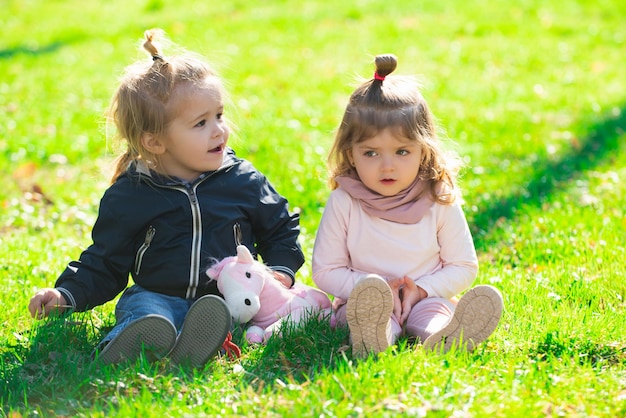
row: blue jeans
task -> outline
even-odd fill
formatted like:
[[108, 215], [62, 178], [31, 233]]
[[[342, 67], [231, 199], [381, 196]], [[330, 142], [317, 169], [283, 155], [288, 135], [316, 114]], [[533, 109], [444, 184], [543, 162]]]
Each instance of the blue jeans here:
[[195, 300], [166, 295], [150, 291], [140, 286], [135, 284], [124, 291], [117, 304], [115, 311], [116, 323], [114, 327], [105, 337], [99, 345], [100, 348], [103, 347], [123, 330], [128, 324], [137, 319], [150, 314], [156, 314], [161, 315], [171, 321], [179, 332], [189, 309]]

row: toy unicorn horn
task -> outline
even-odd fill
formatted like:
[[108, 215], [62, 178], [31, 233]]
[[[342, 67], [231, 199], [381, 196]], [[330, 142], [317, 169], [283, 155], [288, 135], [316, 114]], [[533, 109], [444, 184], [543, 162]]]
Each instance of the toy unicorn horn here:
[[263, 343], [274, 333], [279, 331], [284, 322], [298, 323], [308, 313], [330, 314], [331, 303], [327, 294], [318, 289], [298, 283], [288, 289], [275, 279], [270, 270], [264, 264], [255, 260], [247, 247], [240, 244], [237, 248], [237, 256], [228, 257], [211, 266], [207, 271], [207, 275], [212, 279], [217, 281], [218, 290], [222, 293], [236, 323], [248, 324], [246, 331], [246, 340], [251, 343]]

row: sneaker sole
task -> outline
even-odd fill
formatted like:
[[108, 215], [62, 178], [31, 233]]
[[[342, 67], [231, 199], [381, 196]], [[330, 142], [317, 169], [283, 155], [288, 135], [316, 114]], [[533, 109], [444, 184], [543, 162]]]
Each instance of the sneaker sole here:
[[368, 276], [356, 284], [348, 299], [346, 307], [346, 316], [351, 335], [353, 356], [364, 358], [370, 353], [376, 353], [384, 351], [389, 345], [387, 329], [393, 309], [393, 297], [390, 287], [384, 280], [377, 276]]
[[230, 329], [232, 321], [230, 311], [223, 299], [214, 295], [207, 295], [197, 300], [188, 311], [179, 336], [170, 355], [171, 361], [175, 364], [189, 363], [196, 368], [202, 366], [216, 354], [224, 342]]
[[172, 348], [176, 340], [176, 329], [172, 323], [165, 317], [158, 315], [148, 315], [137, 319], [127, 325], [116, 337], [111, 340], [97, 356], [96, 360], [103, 364], [112, 364], [127, 361], [134, 361], [144, 352], [150, 361], [154, 361], [165, 356]]
[[439, 349], [446, 353], [454, 346], [472, 351], [476, 346], [486, 340], [495, 330], [501, 317], [503, 308], [503, 300], [500, 291], [490, 285], [480, 285], [469, 290], [459, 301], [452, 317], [446, 326], [426, 339], [423, 344], [424, 349]]

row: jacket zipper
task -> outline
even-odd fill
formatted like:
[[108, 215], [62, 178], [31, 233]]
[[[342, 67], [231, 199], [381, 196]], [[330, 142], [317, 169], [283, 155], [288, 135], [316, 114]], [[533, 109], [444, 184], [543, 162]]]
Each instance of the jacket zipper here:
[[202, 224], [201, 213], [196, 193], [196, 188], [200, 182], [191, 187], [186, 187], [185, 190], [189, 198], [192, 214], [192, 224], [193, 228], [192, 235], [189, 286], [187, 290], [186, 297], [189, 299], [195, 298], [197, 289], [199, 282], [200, 256], [200, 250], [202, 239]]
[[[196, 193], [196, 190], [198, 186], [212, 176], [212, 174], [207, 176], [192, 186], [170, 185], [165, 185], [152, 181], [149, 176], [147, 179], [156, 186], [178, 190], [187, 195], [192, 213], [192, 234], [189, 279], [186, 295], [186, 299], [192, 299], [196, 297], [197, 289], [199, 282], [199, 271], [201, 264], [200, 250], [202, 239], [202, 224], [201, 213]], [[230, 167], [226, 167], [228, 170]]]
[[151, 225], [150, 225], [146, 233], [144, 242], [137, 252], [135, 260], [135, 274], [138, 275], [140, 271], [141, 267], [142, 260], [145, 253], [149, 248], [157, 230]]

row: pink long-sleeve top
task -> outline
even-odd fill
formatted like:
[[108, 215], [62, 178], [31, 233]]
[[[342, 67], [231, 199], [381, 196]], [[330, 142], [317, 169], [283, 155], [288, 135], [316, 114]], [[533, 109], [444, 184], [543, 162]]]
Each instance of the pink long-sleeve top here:
[[316, 237], [312, 259], [313, 280], [320, 289], [341, 299], [347, 299], [355, 284], [364, 274], [375, 273], [388, 280], [408, 276], [427, 292], [429, 297], [441, 297], [449, 299], [470, 287], [477, 274], [478, 264], [474, 245], [464, 213], [459, 203], [448, 205], [434, 204], [422, 219], [416, 224], [401, 224], [371, 216], [364, 211], [359, 202], [339, 187], [330, 194]]

